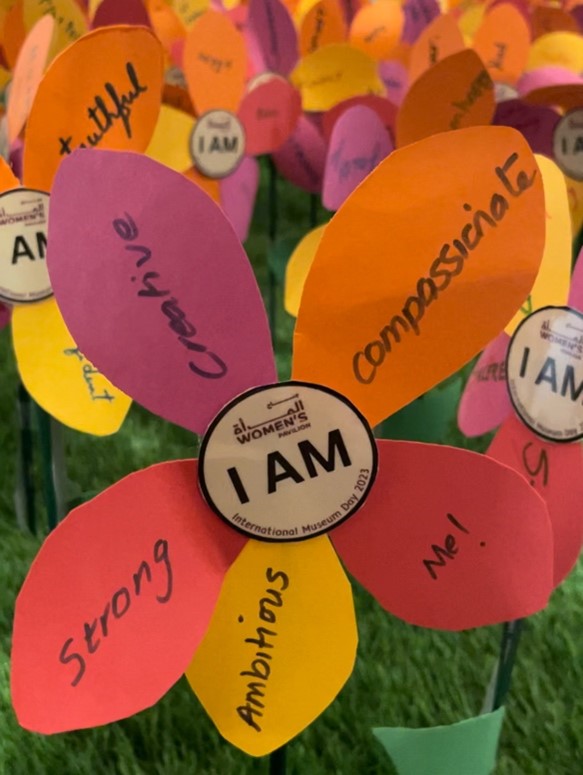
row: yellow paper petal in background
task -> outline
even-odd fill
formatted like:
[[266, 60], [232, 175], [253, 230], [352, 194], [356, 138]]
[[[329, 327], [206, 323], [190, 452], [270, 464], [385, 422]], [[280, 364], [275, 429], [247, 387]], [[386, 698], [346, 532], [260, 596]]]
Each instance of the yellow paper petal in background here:
[[458, 25], [467, 44], [471, 42], [474, 37], [484, 18], [486, 9], [486, 4], [482, 2], [475, 2], [466, 6], [458, 20]]
[[209, 8], [210, 5], [209, 0], [171, 0], [170, 4], [173, 9], [186, 29], [189, 29], [196, 19], [200, 15]]
[[331, 704], [352, 672], [357, 646], [357, 635], [351, 587], [327, 536], [300, 543], [266, 543], [250, 540], [228, 573], [209, 629], [186, 674], [191, 686], [222, 735], [230, 742], [250, 755], [261, 756], [273, 751], [298, 734]]
[[579, 74], [583, 69], [583, 36], [570, 32], [553, 32], [542, 36], [535, 40], [531, 46], [526, 69], [528, 71], [541, 67], [550, 66], [560, 66]]
[[325, 229], [325, 224], [312, 230], [301, 239], [291, 255], [286, 267], [284, 293], [284, 307], [290, 315], [297, 317], [304, 285]]
[[52, 43], [49, 61], [71, 43], [78, 39], [88, 31], [88, 25], [87, 20], [76, 0], [51, 0], [48, 4], [46, 0], [23, 0], [23, 15], [25, 28], [28, 32], [43, 15], [50, 14], [56, 20], [55, 33]]
[[185, 172], [192, 164], [189, 148], [190, 137], [195, 123], [194, 118], [186, 113], [166, 105], [162, 105], [155, 130], [149, 145], [146, 151], [146, 155], [178, 172]]
[[548, 305], [563, 305], [567, 303], [571, 270], [571, 227], [568, 195], [564, 176], [557, 165], [546, 157], [537, 154], [535, 157], [541, 174], [544, 188], [546, 213], [546, 229], [544, 253], [537, 278], [529, 297], [505, 328], [506, 334], [511, 335], [525, 317], [535, 310]]
[[115, 387], [82, 356], [69, 333], [54, 298], [40, 303], [14, 307], [12, 318], [13, 345], [22, 382], [35, 401], [52, 416], [62, 423], [76, 430], [100, 436], [113, 434], [119, 429], [130, 407], [131, 400]]
[[307, 111], [325, 111], [342, 101], [361, 94], [384, 94], [384, 88], [377, 72], [377, 63], [364, 53], [347, 44], [333, 44], [319, 49], [302, 59], [291, 74], [291, 81], [301, 91], [303, 108]]
[[571, 220], [571, 229], [572, 237], [576, 238], [580, 230], [583, 226], [583, 181], [578, 181], [565, 175]]

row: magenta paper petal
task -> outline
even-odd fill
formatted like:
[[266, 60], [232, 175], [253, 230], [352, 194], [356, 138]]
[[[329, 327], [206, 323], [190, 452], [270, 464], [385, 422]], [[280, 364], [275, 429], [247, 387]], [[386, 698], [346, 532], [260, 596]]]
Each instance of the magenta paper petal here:
[[576, 21], [581, 31], [583, 31], [583, 5], [576, 5], [575, 7], [571, 8], [570, 13]]
[[346, 110], [335, 123], [329, 144], [324, 176], [322, 200], [325, 207], [333, 211], [337, 210], [345, 200], [360, 183], [394, 148], [393, 144], [386, 129], [378, 115], [368, 107], [357, 105]]
[[537, 89], [549, 86], [568, 84], [581, 84], [583, 80], [581, 77], [572, 71], [558, 66], [548, 66], [535, 69], [522, 75], [515, 86], [520, 96], [523, 96], [528, 93]]
[[409, 86], [408, 72], [405, 66], [399, 61], [385, 61], [380, 63], [379, 70], [379, 75], [386, 89], [388, 101], [396, 106], [400, 106], [405, 96]]
[[103, 0], [98, 7], [96, 11], [91, 25], [92, 29], [100, 27], [123, 24], [151, 27], [150, 19], [142, 0]]
[[568, 299], [568, 306], [583, 313], [583, 248], [578, 254], [574, 270], [572, 274]]
[[436, 0], [406, 0], [403, 6], [403, 10], [405, 15], [405, 21], [401, 39], [404, 43], [412, 44], [415, 42], [423, 30], [441, 13], [439, 5]]
[[519, 419], [512, 415], [498, 432], [488, 451], [488, 455], [514, 469], [523, 476], [544, 499], [548, 509], [554, 534], [554, 586], [561, 583], [572, 569], [578, 558], [583, 542], [583, 451], [580, 444], [558, 444], [546, 441], [532, 433]]
[[530, 615], [544, 607], [552, 589], [553, 557], [551, 524], [544, 502], [520, 475], [480, 454], [450, 447], [409, 442], [379, 440], [379, 467], [376, 481], [365, 504], [354, 516], [331, 532], [331, 539], [346, 567], [386, 610], [412, 624], [436, 629], [459, 630], [497, 623]]
[[185, 460], [159, 464], [130, 475], [71, 513], [48, 537], [32, 565], [16, 602], [11, 661], [11, 687], [13, 704], [20, 724], [30, 730], [47, 734], [102, 725], [129, 716], [154, 704], [181, 677], [207, 630], [226, 573], [247, 541], [212, 514], [199, 492], [196, 460]]
[[247, 21], [249, 28], [253, 32], [267, 68], [270, 72], [288, 75], [294, 67], [298, 60], [298, 45], [296, 28], [286, 6], [279, 0], [250, 0]]
[[506, 356], [510, 339], [506, 333], [502, 333], [486, 347], [476, 364], [464, 389], [458, 411], [458, 425], [463, 434], [469, 437], [478, 436], [493, 430], [501, 424], [512, 412], [512, 408], [506, 383]]
[[321, 192], [326, 156], [326, 145], [322, 136], [316, 128], [303, 114], [297, 123], [295, 131], [282, 147], [274, 153], [272, 158], [280, 174], [292, 183], [302, 189], [311, 193], [317, 193]]
[[245, 95], [238, 112], [238, 117], [245, 128], [246, 140], [246, 153], [252, 156], [271, 153], [281, 147], [294, 131], [302, 111], [301, 97], [298, 91], [288, 82], [280, 78], [273, 78], [265, 83], [258, 85]]
[[247, 239], [256, 199], [259, 182], [259, 164], [254, 158], [245, 157], [234, 173], [220, 181], [220, 195], [222, 207], [241, 242]]
[[376, 95], [362, 95], [350, 98], [341, 102], [323, 114], [322, 123], [322, 132], [326, 142], [329, 142], [334, 126], [339, 118], [349, 109], [358, 105], [364, 106], [374, 111], [380, 119], [387, 130], [391, 139], [394, 138], [394, 130], [397, 113], [397, 107], [386, 98]]
[[83, 354], [118, 387], [154, 413], [200, 434], [217, 412], [235, 396], [252, 387], [277, 380], [265, 309], [249, 262], [228, 219], [207, 194], [183, 176], [140, 154], [79, 149], [61, 163], [52, 192], [47, 258], [52, 285], [67, 326]]
[[11, 312], [10, 308], [0, 303], [0, 330], [6, 326], [10, 322]]
[[492, 124], [512, 127], [521, 132], [529, 144], [533, 152], [553, 158], [554, 154], [553, 147], [553, 140], [555, 128], [561, 117], [557, 112], [548, 107], [528, 104], [518, 99], [513, 99], [498, 103]]

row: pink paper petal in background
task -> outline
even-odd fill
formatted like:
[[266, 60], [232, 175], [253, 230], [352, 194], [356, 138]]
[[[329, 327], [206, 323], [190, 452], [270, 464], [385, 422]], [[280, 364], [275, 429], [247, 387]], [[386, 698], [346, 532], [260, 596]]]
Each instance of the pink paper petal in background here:
[[560, 115], [552, 109], [544, 106], [532, 105], [517, 99], [513, 99], [498, 103], [492, 124], [512, 127], [521, 132], [534, 152], [553, 158], [553, 140], [555, 127], [560, 120]]
[[364, 95], [354, 97], [339, 103], [327, 112], [323, 114], [322, 127], [322, 132], [326, 141], [329, 142], [335, 124], [339, 117], [350, 108], [361, 105], [371, 109], [376, 113], [389, 133], [391, 140], [394, 138], [394, 129], [397, 112], [397, 107], [385, 98], [377, 95]]
[[92, 29], [100, 27], [123, 24], [151, 27], [150, 19], [142, 0], [103, 0], [98, 7], [96, 11], [91, 25]]
[[576, 562], [583, 544], [583, 451], [580, 444], [558, 444], [546, 441], [532, 433], [517, 417], [511, 416], [499, 431], [488, 451], [488, 455], [514, 469], [524, 477], [546, 502], [553, 528], [554, 542], [554, 586], [561, 583], [571, 570]]
[[330, 141], [325, 167], [322, 200], [325, 207], [333, 211], [337, 210], [348, 196], [359, 184], [394, 148], [393, 144], [381, 120], [375, 112], [369, 108], [361, 105], [357, 105], [345, 111], [335, 124]]
[[439, 629], [458, 630], [487, 625], [531, 615], [545, 606], [552, 588], [552, 531], [545, 504], [524, 479], [506, 466], [496, 465], [486, 456], [456, 448], [410, 442], [379, 440], [379, 473], [367, 501], [357, 514], [330, 533], [333, 544], [352, 575], [369, 590], [385, 609], [411, 624]]
[[271, 153], [276, 150], [290, 137], [296, 126], [302, 110], [300, 94], [290, 83], [280, 78], [274, 78], [269, 81], [257, 86], [245, 95], [238, 112], [238, 116], [244, 126], [246, 135], [246, 153], [250, 155], [257, 155]]
[[574, 270], [572, 274], [568, 299], [568, 306], [583, 313], [583, 248], [578, 254]]
[[349, 27], [356, 14], [362, 5], [358, 0], [338, 0], [346, 22], [348, 28]]
[[405, 14], [405, 22], [401, 38], [403, 42], [413, 44], [427, 25], [441, 13], [439, 5], [436, 0], [406, 0], [403, 6], [403, 10]]
[[506, 383], [506, 356], [510, 340], [508, 335], [503, 332], [486, 347], [476, 364], [465, 387], [458, 410], [458, 425], [464, 436], [473, 437], [481, 435], [495, 429], [513, 412]]
[[10, 146], [10, 155], [9, 159], [10, 165], [15, 176], [19, 178], [22, 182], [23, 168], [23, 158], [24, 146], [22, 140], [18, 139]]
[[402, 63], [397, 61], [385, 61], [380, 63], [379, 68], [379, 75], [384, 84], [387, 91], [387, 97], [388, 101], [396, 106], [400, 106], [405, 96], [409, 86], [408, 79], [408, 71]]
[[223, 210], [228, 218], [241, 242], [247, 239], [256, 199], [259, 182], [259, 164], [254, 158], [245, 157], [234, 173], [220, 181], [220, 197]]
[[11, 310], [6, 306], [0, 302], [0, 330], [7, 326], [10, 321], [11, 314]]
[[248, 25], [254, 32], [266, 66], [269, 71], [286, 75], [290, 73], [298, 59], [298, 45], [296, 28], [286, 6], [279, 0], [250, 0], [248, 14]]
[[238, 238], [223, 212], [204, 191], [181, 175], [144, 156], [130, 153], [79, 149], [61, 163], [52, 193], [47, 258], [54, 293], [68, 328], [83, 354], [119, 388], [158, 415], [200, 434], [219, 410], [232, 398], [251, 387], [277, 380], [265, 310], [252, 270]]
[[282, 147], [273, 154], [273, 160], [280, 174], [292, 183], [302, 189], [311, 193], [320, 193], [322, 185], [326, 155], [326, 144], [322, 136], [315, 127], [303, 114], [297, 123], [295, 131]]
[[173, 41], [171, 48], [171, 56], [172, 62], [177, 68], [182, 68], [184, 47], [185, 43], [185, 39]]
[[535, 69], [522, 75], [516, 85], [520, 97], [537, 89], [549, 86], [569, 84], [579, 84], [583, 83], [583, 78], [572, 71], [558, 66], [549, 66]]

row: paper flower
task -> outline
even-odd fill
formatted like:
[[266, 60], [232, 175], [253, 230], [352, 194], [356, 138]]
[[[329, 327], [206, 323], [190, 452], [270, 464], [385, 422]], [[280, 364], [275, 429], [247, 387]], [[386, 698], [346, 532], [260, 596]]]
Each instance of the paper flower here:
[[[262, 300], [245, 253], [220, 209], [188, 180], [144, 157], [129, 153], [78, 151], [60, 167], [53, 192], [49, 260], [52, 283], [66, 321], [84, 352], [121, 388], [151, 410], [203, 436], [200, 460], [164, 463], [129, 476], [68, 516], [48, 538], [34, 563], [16, 604], [12, 659], [12, 700], [21, 725], [48, 734], [107, 723], [149, 707], [184, 673], [223, 737], [254, 756], [270, 752], [297, 734], [331, 703], [353, 670], [357, 636], [351, 589], [340, 561], [393, 614], [420, 626], [459, 630], [531, 614], [545, 605], [552, 583], [551, 531], [544, 504], [520, 475], [486, 457], [450, 447], [374, 440], [369, 428], [462, 365], [495, 334], [528, 293], [536, 275], [544, 243], [544, 202], [540, 175], [528, 146], [513, 129], [479, 128], [441, 135], [392, 154], [359, 186], [329, 223], [305, 287], [295, 333], [292, 381], [278, 384]], [[483, 218], [495, 218], [479, 239], [468, 234]]]

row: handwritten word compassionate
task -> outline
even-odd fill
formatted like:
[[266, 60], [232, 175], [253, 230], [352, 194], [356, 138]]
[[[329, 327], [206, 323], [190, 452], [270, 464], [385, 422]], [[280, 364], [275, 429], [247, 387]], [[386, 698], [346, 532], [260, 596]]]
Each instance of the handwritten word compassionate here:
[[[85, 141], [74, 147], [86, 148], [98, 146], [109, 131], [120, 121], [128, 138], [132, 137], [131, 119], [132, 105], [142, 94], [148, 91], [148, 87], [140, 84], [134, 67], [129, 61], [126, 65], [126, 71], [131, 88], [125, 93], [120, 94], [115, 86], [108, 82], [104, 84], [105, 97], [98, 95], [94, 96], [94, 105], [87, 110], [89, 119], [93, 122], [97, 131], [87, 135]], [[59, 152], [61, 156], [72, 153], [73, 136], [59, 138], [60, 147]], [[110, 105], [106, 104], [109, 97]]]
[[115, 400], [115, 396], [109, 393], [105, 387], [101, 393], [97, 392], [94, 382], [97, 376], [103, 376], [99, 370], [94, 368], [89, 362], [83, 363], [85, 359], [79, 348], [68, 348], [63, 350], [63, 355], [76, 357], [83, 365], [82, 370], [82, 375], [87, 387], [90, 397], [92, 401], [104, 400], [109, 403]]
[[[512, 200], [521, 197], [533, 184], [537, 173], [535, 169], [530, 176], [523, 170], [518, 171], [513, 184], [507, 174], [519, 159], [518, 154], [514, 153], [507, 158], [503, 165], [495, 168], [495, 172], [509, 197], [496, 192], [491, 195], [488, 211], [479, 208], [473, 213], [472, 220], [464, 225], [459, 238], [454, 238], [440, 248], [438, 256], [430, 265], [429, 276], [418, 278], [414, 294], [407, 298], [400, 313], [393, 316], [380, 331], [377, 338], [373, 339], [353, 355], [352, 366], [355, 378], [362, 384], [370, 384], [374, 381], [378, 369], [393, 350], [393, 346], [401, 343], [404, 335], [413, 332], [417, 337], [420, 333], [419, 325], [428, 307], [447, 289], [454, 278], [463, 272], [465, 262], [487, 234], [487, 229], [496, 229], [511, 207]], [[465, 202], [463, 207], [466, 212], [472, 212], [472, 206]]]
[[[277, 630], [258, 625], [255, 629], [254, 637], [245, 638], [244, 642], [254, 647], [255, 653], [250, 665], [249, 669], [240, 672], [240, 676], [255, 679], [246, 683], [246, 690], [245, 703], [237, 707], [236, 712], [243, 722], [258, 732], [262, 731], [259, 721], [264, 715], [266, 691], [271, 673], [275, 644], [272, 640], [277, 637]], [[268, 567], [265, 574], [267, 582], [274, 585], [279, 584], [280, 589], [268, 588], [265, 592], [265, 596], [260, 599], [259, 604], [258, 617], [260, 621], [268, 624], [274, 629], [277, 624], [277, 618], [276, 609], [281, 609], [284, 601], [282, 593], [289, 587], [289, 576], [281, 571], [275, 571]], [[244, 618], [240, 616], [238, 621], [243, 622]]]
[[[139, 297], [159, 300], [163, 298], [160, 308], [161, 313], [168, 319], [170, 328], [177, 336], [180, 343], [191, 353], [196, 353], [195, 359], [188, 362], [189, 367], [196, 375], [209, 379], [216, 379], [224, 377], [228, 370], [227, 366], [224, 361], [204, 344], [192, 340], [197, 334], [197, 329], [188, 319], [177, 298], [171, 295], [171, 291], [167, 289], [160, 289], [157, 285], [160, 275], [154, 271], [145, 271], [140, 279], [141, 287], [137, 294]], [[139, 235], [139, 231], [133, 218], [126, 211], [125, 218], [117, 218], [111, 223], [115, 232], [126, 244], [125, 250], [137, 254], [136, 268], [139, 269], [152, 259], [152, 252], [147, 246], [134, 244]], [[138, 277], [132, 276], [132, 282], [136, 281]], [[203, 367], [200, 361], [207, 362]]]
[[469, 89], [463, 100], [452, 102], [452, 106], [458, 109], [451, 120], [450, 125], [450, 129], [458, 129], [461, 121], [463, 117], [475, 103], [485, 92], [493, 90], [494, 86], [491, 77], [485, 69], [476, 76], [470, 85]]
[[[87, 658], [96, 653], [111, 634], [110, 627], [125, 616], [144, 591], [145, 582], [149, 584], [148, 591], [152, 589], [155, 593], [155, 599], [160, 604], [166, 604], [171, 600], [173, 591], [173, 572], [170, 558], [168, 540], [158, 538], [153, 545], [153, 565], [145, 560], [141, 562], [128, 585], [122, 586], [113, 593], [111, 600], [106, 603], [102, 614], [89, 621], [85, 621], [82, 626], [83, 632], [82, 637], [70, 637], [65, 640], [59, 654], [59, 660], [64, 666], [74, 662], [77, 671], [71, 681], [71, 686], [76, 687], [81, 681], [87, 670]], [[160, 579], [153, 579], [157, 568], [161, 569]]]

